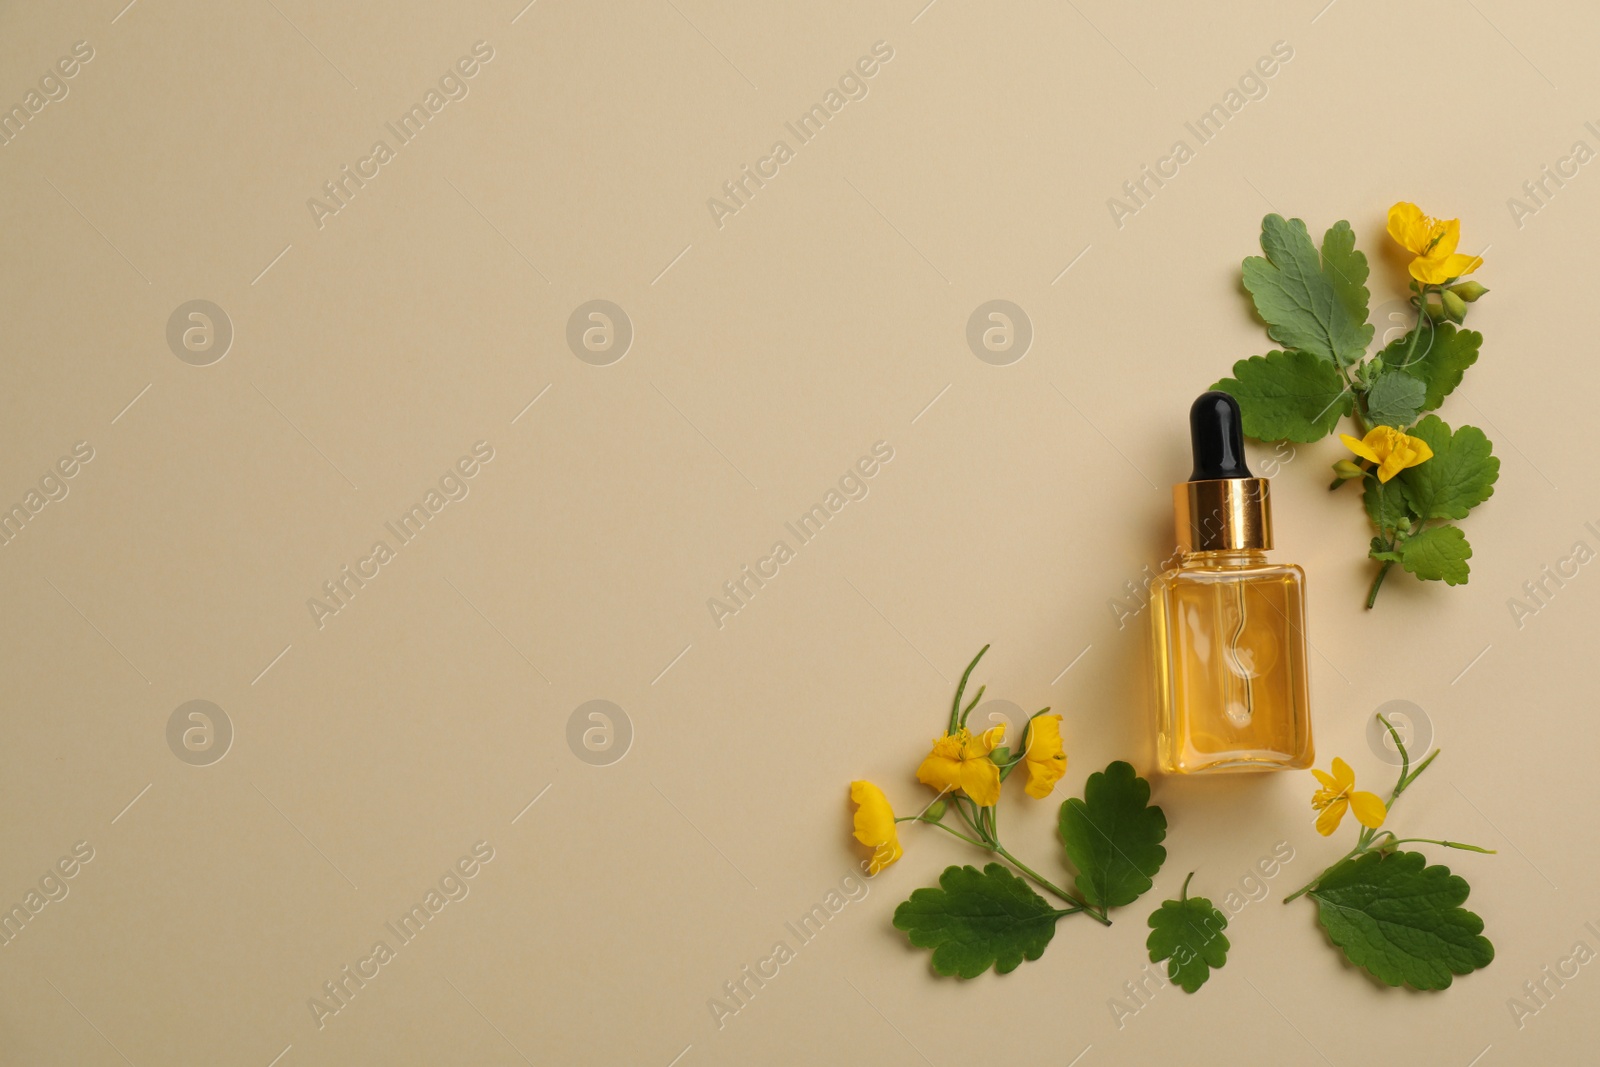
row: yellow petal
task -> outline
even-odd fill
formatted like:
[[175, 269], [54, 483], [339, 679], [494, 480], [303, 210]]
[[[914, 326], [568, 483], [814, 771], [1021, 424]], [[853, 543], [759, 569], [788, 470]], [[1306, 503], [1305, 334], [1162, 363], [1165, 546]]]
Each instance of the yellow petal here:
[[1354, 791], [1349, 796], [1349, 802], [1356, 819], [1365, 826], [1374, 829], [1380, 828], [1386, 817], [1386, 808], [1382, 800], [1373, 793], [1361, 791]]
[[1348, 802], [1344, 798], [1340, 797], [1327, 806], [1317, 817], [1315, 825], [1318, 832], [1324, 836], [1329, 836], [1336, 830], [1348, 806]]
[[851, 782], [851, 798], [857, 805], [854, 821], [854, 836], [861, 842], [875, 849], [867, 871], [868, 875], [875, 875], [901, 857], [903, 852], [899, 842], [892, 808], [880, 788], [867, 781]]
[[1483, 261], [1482, 257], [1465, 255], [1457, 253], [1443, 257], [1442, 270], [1446, 278], [1454, 278], [1463, 276], [1474, 272], [1482, 265]]
[[1067, 770], [1068, 761], [1065, 754], [1060, 754], [1048, 761], [1029, 760], [1029, 781], [1025, 788], [1027, 794], [1038, 799], [1046, 799]]
[[1419, 253], [1423, 250], [1427, 237], [1426, 219], [1418, 206], [1408, 202], [1398, 202], [1390, 208], [1388, 216], [1388, 232], [1396, 242], [1414, 253]]
[[1060, 732], [1061, 714], [1035, 716], [1029, 723], [1026, 735], [1025, 757], [1031, 761], [1048, 761], [1063, 753], [1063, 742]]
[[1379, 465], [1378, 476], [1381, 483], [1386, 483], [1398, 474], [1406, 465], [1398, 453], [1392, 453]]
[[1459, 219], [1433, 221], [1426, 254], [1429, 259], [1448, 259], [1455, 251], [1459, 241], [1460, 227]]
[[1335, 757], [1332, 762], [1332, 775], [1338, 787], [1341, 791], [1349, 788], [1354, 784], [1355, 776], [1353, 769], [1341, 758]]
[[1003, 741], [1006, 724], [1002, 723], [971, 739], [965, 746], [964, 758], [968, 759], [986, 756], [990, 753]]
[[925, 758], [917, 770], [917, 780], [942, 792], [956, 791], [961, 785], [961, 775], [962, 761], [941, 755], [937, 749]]
[[1361, 458], [1374, 463], [1380, 463], [1381, 459], [1374, 450], [1363, 441], [1347, 434], [1341, 434], [1340, 438], [1348, 449]]
[[1335, 779], [1330, 775], [1318, 769], [1312, 768], [1312, 772], [1324, 789], [1330, 792], [1335, 793], [1339, 792], [1341, 788]]
[[959, 783], [963, 791], [980, 807], [992, 806], [998, 802], [1000, 791], [1000, 774], [998, 766], [987, 758], [967, 759], [960, 764]]
[[1409, 267], [1411, 275], [1424, 284], [1437, 285], [1442, 284], [1449, 280], [1475, 271], [1482, 263], [1482, 258], [1460, 254], [1452, 254], [1441, 257], [1420, 257], [1412, 261]]

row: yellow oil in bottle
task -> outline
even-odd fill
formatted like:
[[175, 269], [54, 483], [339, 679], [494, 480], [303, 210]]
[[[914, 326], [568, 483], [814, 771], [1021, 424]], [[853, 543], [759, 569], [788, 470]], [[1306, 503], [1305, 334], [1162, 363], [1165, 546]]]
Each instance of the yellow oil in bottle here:
[[1164, 771], [1176, 773], [1304, 768], [1314, 759], [1309, 720], [1304, 622], [1304, 573], [1294, 565], [1270, 564], [1260, 551], [1188, 553], [1178, 567], [1161, 575], [1152, 588], [1157, 693], [1159, 761]]

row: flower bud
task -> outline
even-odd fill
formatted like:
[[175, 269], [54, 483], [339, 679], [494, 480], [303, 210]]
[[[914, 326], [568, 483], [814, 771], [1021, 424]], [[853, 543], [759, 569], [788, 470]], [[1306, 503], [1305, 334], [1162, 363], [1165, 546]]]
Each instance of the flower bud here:
[[1450, 287], [1447, 291], [1455, 294], [1467, 303], [1474, 302], [1489, 291], [1486, 287], [1475, 281], [1466, 281]]
[[929, 821], [937, 822], [941, 820], [946, 811], [946, 803], [942, 800], [937, 800], [924, 811], [922, 818]]
[[1364, 476], [1364, 470], [1352, 460], [1342, 459], [1332, 465], [1337, 478], [1342, 481]]
[[1441, 293], [1443, 311], [1446, 317], [1457, 323], [1462, 323], [1466, 313], [1466, 304], [1463, 299], [1452, 291], [1446, 290]]

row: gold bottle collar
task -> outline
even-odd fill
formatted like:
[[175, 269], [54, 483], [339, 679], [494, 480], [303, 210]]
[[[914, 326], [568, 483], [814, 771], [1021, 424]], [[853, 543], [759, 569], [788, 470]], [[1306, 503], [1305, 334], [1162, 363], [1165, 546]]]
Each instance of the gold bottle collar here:
[[1178, 548], [1185, 553], [1242, 550], [1267, 550], [1273, 547], [1269, 481], [1261, 478], [1231, 478], [1182, 482], [1173, 487]]

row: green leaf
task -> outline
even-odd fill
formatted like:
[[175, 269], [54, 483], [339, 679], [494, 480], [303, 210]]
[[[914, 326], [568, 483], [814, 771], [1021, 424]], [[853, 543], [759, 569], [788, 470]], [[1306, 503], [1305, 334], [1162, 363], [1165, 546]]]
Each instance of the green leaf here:
[[1426, 529], [1399, 544], [1400, 561], [1405, 569], [1422, 580], [1443, 580], [1448, 585], [1466, 584], [1471, 569], [1466, 561], [1472, 556], [1472, 549], [1461, 529], [1448, 523]]
[[1320, 921], [1330, 937], [1350, 961], [1392, 987], [1403, 983], [1419, 990], [1443, 989], [1450, 986], [1454, 977], [1487, 966], [1494, 957], [1494, 946], [1482, 935], [1483, 919], [1460, 907], [1470, 893], [1469, 885], [1443, 865], [1428, 866], [1422, 854], [1403, 851], [1390, 854], [1370, 852], [1336, 866], [1310, 894], [1318, 903]]
[[1441, 518], [1462, 519], [1473, 508], [1491, 496], [1501, 462], [1492, 455], [1492, 446], [1482, 431], [1473, 426], [1463, 426], [1452, 433], [1448, 425], [1431, 414], [1409, 432], [1426, 442], [1433, 452], [1432, 458], [1415, 467], [1404, 470], [1397, 476], [1413, 512], [1423, 519]]
[[1147, 920], [1152, 931], [1146, 942], [1151, 962], [1168, 961], [1167, 976], [1189, 993], [1195, 992], [1208, 978], [1211, 970], [1224, 965], [1230, 944], [1222, 932], [1227, 926], [1227, 917], [1205, 897], [1187, 898], [1187, 878], [1179, 900], [1166, 900]]
[[1088, 903], [1104, 908], [1129, 904], [1152, 887], [1152, 879], [1166, 858], [1166, 850], [1160, 843], [1166, 835], [1166, 819], [1161, 807], [1149, 805], [1150, 785], [1125, 761], [1117, 761], [1088, 777], [1084, 799], [1070, 798], [1060, 807], [1058, 832], [1070, 860], [1078, 872], [1075, 885]]
[[1421, 323], [1415, 351], [1410, 351], [1412, 333], [1407, 333], [1388, 345], [1380, 354], [1386, 368], [1401, 370], [1421, 381], [1427, 392], [1421, 410], [1430, 411], [1438, 408], [1446, 397], [1461, 383], [1465, 370], [1476, 362], [1483, 337], [1476, 331], [1460, 330], [1448, 323], [1433, 324], [1425, 319]]
[[998, 863], [988, 864], [982, 872], [971, 866], [950, 866], [940, 877], [940, 888], [920, 888], [896, 908], [893, 925], [906, 933], [914, 946], [933, 949], [932, 966], [940, 975], [974, 978], [992, 966], [1001, 974], [1014, 970], [1024, 960], [1038, 960], [1050, 941], [1062, 912], [1052, 907], [1017, 876]]
[[[1361, 358], [1372, 335], [1371, 329], [1354, 320], [1345, 302], [1336, 293], [1334, 284], [1309, 236], [1304, 222], [1270, 214], [1262, 220], [1261, 246], [1267, 258], [1249, 257], [1243, 263], [1243, 281], [1272, 338], [1287, 347], [1304, 351], [1327, 360], [1349, 363]], [[1341, 259], [1335, 238], [1335, 261]], [[1346, 299], [1353, 298], [1347, 285]]]
[[1393, 482], [1386, 485], [1380, 482], [1375, 473], [1370, 472], [1365, 476], [1364, 503], [1369, 517], [1380, 533], [1388, 535], [1397, 529], [1408, 529], [1416, 521], [1405, 499], [1405, 494], [1399, 485]]
[[1311, 442], [1324, 438], [1353, 407], [1354, 398], [1335, 365], [1302, 351], [1276, 351], [1234, 363], [1233, 378], [1222, 379], [1213, 386], [1234, 396], [1241, 406], [1244, 433], [1259, 440]]
[[1337, 300], [1343, 306], [1351, 322], [1357, 324], [1362, 351], [1371, 343], [1374, 327], [1368, 323], [1370, 294], [1365, 284], [1369, 271], [1366, 256], [1355, 248], [1355, 235], [1348, 221], [1341, 220], [1325, 233], [1321, 250], [1323, 270], [1332, 283]]
[[1422, 411], [1427, 388], [1421, 380], [1404, 371], [1387, 370], [1380, 374], [1366, 394], [1368, 421], [1373, 424], [1380, 424], [1402, 429], [1410, 425]]

